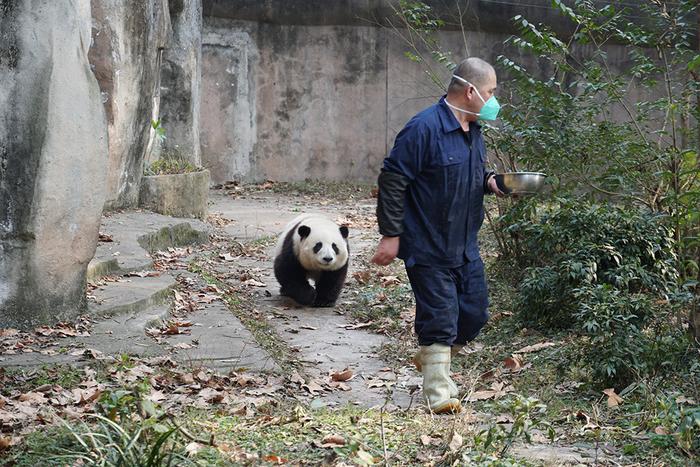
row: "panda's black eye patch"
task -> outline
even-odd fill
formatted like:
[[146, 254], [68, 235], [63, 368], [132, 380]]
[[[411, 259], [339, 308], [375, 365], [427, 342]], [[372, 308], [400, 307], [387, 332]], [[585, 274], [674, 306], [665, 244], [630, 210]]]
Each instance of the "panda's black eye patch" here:
[[339, 254], [339, 249], [335, 243], [333, 243], [332, 246], [333, 249], [336, 254]]
[[322, 243], [321, 242], [317, 242], [313, 248], [313, 252], [317, 254], [322, 247]]

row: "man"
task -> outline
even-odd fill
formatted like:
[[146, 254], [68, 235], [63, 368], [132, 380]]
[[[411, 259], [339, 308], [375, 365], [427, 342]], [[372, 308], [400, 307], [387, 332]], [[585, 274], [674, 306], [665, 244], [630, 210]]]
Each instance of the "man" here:
[[485, 171], [486, 151], [478, 119], [494, 121], [500, 108], [494, 96], [497, 85], [496, 74], [492, 66], [479, 58], [467, 58], [455, 69], [446, 96], [411, 119], [397, 136], [391, 153], [385, 160], [378, 182], [379, 188], [377, 215], [381, 239], [372, 261], [380, 265], [388, 265], [397, 256], [404, 261], [416, 302], [415, 328], [420, 349], [414, 360], [416, 366], [423, 375], [423, 391], [430, 410], [436, 413], [457, 412], [461, 410], [457, 387], [450, 377], [451, 356], [455, 354], [468, 342], [475, 338], [488, 319], [488, 301], [484, 267], [479, 253], [477, 234], [484, 218], [483, 195], [489, 192], [502, 196], [495, 182], [494, 173]]

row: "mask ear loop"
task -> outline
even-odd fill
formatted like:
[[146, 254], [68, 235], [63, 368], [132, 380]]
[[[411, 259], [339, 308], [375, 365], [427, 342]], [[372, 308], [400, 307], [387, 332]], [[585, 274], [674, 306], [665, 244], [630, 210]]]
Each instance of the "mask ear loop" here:
[[473, 84], [461, 77], [453, 73], [452, 78], [456, 79], [466, 84], [471, 88], [473, 88], [476, 93], [483, 103], [486, 104], [486, 100], [482, 97], [477, 88]]

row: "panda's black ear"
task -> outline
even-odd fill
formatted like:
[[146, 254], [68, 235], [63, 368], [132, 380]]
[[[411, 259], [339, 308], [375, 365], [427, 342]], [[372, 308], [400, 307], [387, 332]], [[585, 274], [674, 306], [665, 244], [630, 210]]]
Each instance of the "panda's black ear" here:
[[343, 225], [344, 226], [340, 226], [339, 230], [343, 238], [347, 238], [349, 234], [349, 231], [347, 226]]
[[300, 236], [302, 239], [307, 237], [310, 233], [311, 230], [310, 227], [303, 225], [302, 225], [298, 228], [298, 232]]

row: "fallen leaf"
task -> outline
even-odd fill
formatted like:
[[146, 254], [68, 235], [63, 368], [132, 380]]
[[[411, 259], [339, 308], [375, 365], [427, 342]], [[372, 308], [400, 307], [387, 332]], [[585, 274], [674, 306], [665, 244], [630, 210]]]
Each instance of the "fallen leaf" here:
[[305, 382], [305, 380], [301, 377], [297, 371], [294, 371], [290, 376], [289, 378], [291, 382], [299, 384], [304, 384]]
[[490, 399], [492, 398], [497, 399], [503, 396], [509, 392], [514, 390], [513, 386], [505, 386], [503, 382], [496, 382], [498, 381], [492, 383], [490, 390], [486, 390], [476, 391], [470, 394], [468, 399], [469, 401], [484, 400]]
[[504, 365], [512, 371], [517, 371], [521, 369], [523, 364], [522, 359], [520, 356], [514, 354], [504, 360]]
[[0, 451], [8, 449], [11, 445], [11, 438], [7, 437], [8, 438], [0, 436]]
[[461, 448], [463, 444], [463, 440], [462, 436], [458, 433], [454, 431], [451, 439], [448, 445], [449, 448], [452, 453], [456, 453]]
[[369, 321], [369, 322], [353, 324], [338, 324], [337, 326], [348, 330], [352, 330], [365, 328], [370, 326], [375, 322], [373, 321]]
[[375, 462], [374, 458], [372, 455], [361, 449], [359, 449], [356, 454], [358, 461], [359, 465], [373, 465]]
[[344, 391], [351, 391], [352, 389], [349, 385], [343, 382], [332, 381], [328, 383], [329, 386], [334, 389], [338, 389]]
[[133, 271], [125, 274], [124, 273], [124, 277], [142, 277], [140, 278], [149, 277], [159, 277], [162, 273], [158, 271], [139, 271], [137, 272]]
[[179, 343], [175, 345], [174, 344], [173, 348], [180, 349], [189, 349], [195, 347], [194, 345], [187, 343]]
[[4, 329], [0, 329], [0, 338], [9, 337], [11, 337], [19, 334], [19, 332], [17, 329], [9, 328], [2, 328]]
[[201, 370], [194, 374], [192, 375], [199, 381], [203, 383], [207, 383], [210, 379], [210, 377], [205, 371]]
[[80, 405], [86, 403], [91, 402], [97, 399], [102, 393], [101, 389], [97, 388], [83, 389], [75, 388], [71, 391], [73, 395], [74, 399], [74, 403]]
[[532, 345], [524, 347], [515, 352], [516, 353], [518, 354], [534, 352], [550, 347], [558, 345], [557, 344], [553, 342], [542, 342], [544, 343], [539, 343]]
[[371, 271], [369, 270], [365, 270], [363, 271], [358, 271], [354, 272], [352, 276], [358, 283], [358, 284], [363, 285], [368, 283], [371, 277]]
[[178, 376], [179, 381], [183, 384], [186, 385], [194, 384], [195, 381], [193, 375], [190, 373], [186, 373]]
[[655, 434], [660, 435], [667, 435], [669, 434], [667, 430], [662, 426], [657, 426], [654, 430]]
[[308, 383], [304, 384], [301, 385], [302, 388], [307, 390], [309, 393], [313, 394], [324, 391], [323, 387], [319, 385], [319, 384], [312, 380], [311, 379]]
[[683, 404], [683, 403], [691, 405], [696, 405], [696, 403], [694, 399], [688, 398], [684, 396], [678, 396], [676, 399], [676, 403], [679, 404]]
[[384, 276], [380, 278], [381, 285], [384, 287], [388, 287], [399, 284], [401, 283], [400, 279], [396, 276]]
[[287, 459], [285, 459], [275, 455], [268, 455], [263, 457], [264, 461], [273, 463], [278, 464], [282, 464], [287, 463]]
[[603, 393], [607, 395], [608, 399], [607, 403], [608, 407], [615, 407], [619, 405], [623, 402], [623, 400], [620, 396], [616, 394], [614, 389], [613, 388], [609, 388], [604, 390], [603, 389]]
[[346, 443], [345, 439], [342, 436], [333, 434], [334, 435], [328, 435], [322, 439], [320, 447], [337, 447], [344, 446]]
[[43, 404], [47, 402], [44, 394], [39, 392], [33, 392], [31, 391], [20, 395], [18, 399], [22, 402], [27, 402], [31, 404]]
[[205, 446], [201, 444], [193, 441], [186, 445], [185, 449], [188, 456], [193, 456], [197, 454], [197, 453]]
[[252, 287], [266, 287], [266, 284], [260, 281], [254, 279], [250, 279], [245, 281], [244, 280], [243, 285], [244, 285]]
[[199, 396], [205, 401], [211, 403], [223, 403], [226, 396], [226, 393], [217, 390], [212, 388], [205, 388], [200, 391]]
[[353, 376], [353, 373], [351, 369], [345, 368], [344, 370], [339, 372], [335, 372], [331, 374], [331, 379], [334, 381], [346, 381], [350, 380]]

